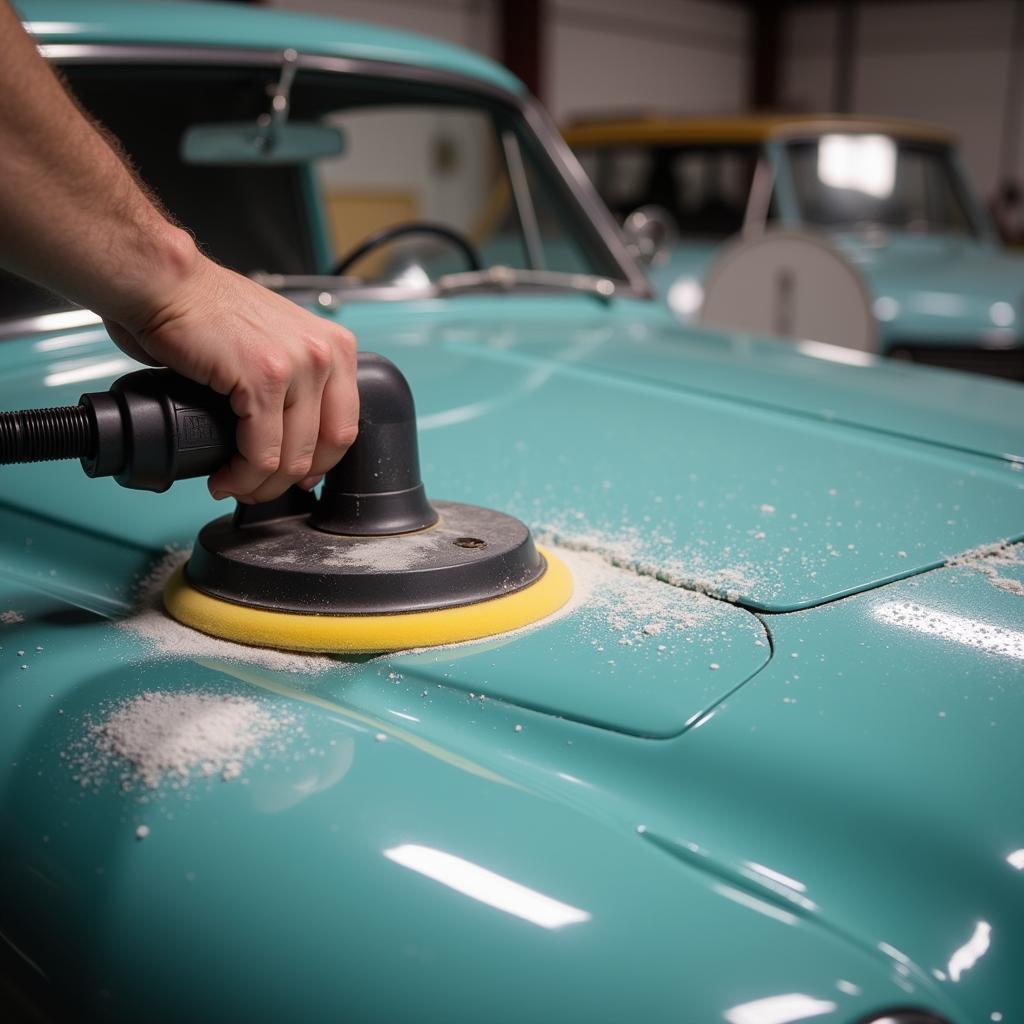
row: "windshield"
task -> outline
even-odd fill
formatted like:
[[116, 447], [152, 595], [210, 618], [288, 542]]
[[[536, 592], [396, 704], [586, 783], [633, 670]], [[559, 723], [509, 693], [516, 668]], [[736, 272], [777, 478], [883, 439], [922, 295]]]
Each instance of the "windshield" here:
[[580, 148], [577, 154], [605, 202], [621, 221], [638, 208], [649, 205], [659, 206], [673, 218], [681, 235], [697, 238], [721, 239], [739, 232], [743, 225], [752, 182], [760, 151], [756, 145], [633, 146]]
[[[182, 158], [182, 139], [193, 125], [254, 122], [268, 110], [268, 95], [280, 78], [280, 66], [254, 67], [147, 64], [69, 64], [62, 71], [80, 103], [118, 138], [144, 181], [176, 220], [191, 231], [208, 255], [243, 274], [328, 275], [367, 237], [397, 226], [426, 222], [443, 230], [406, 233], [377, 245], [345, 268], [345, 276], [361, 283], [422, 285], [445, 275], [472, 269], [470, 253], [485, 270], [494, 266], [624, 279], [624, 272], [517, 108], [483, 95], [434, 84], [300, 69], [291, 88], [288, 124], [323, 124], [340, 129], [341, 151], [326, 158], [291, 164], [190, 162]], [[69, 308], [62, 300], [9, 275], [0, 278], [0, 319], [18, 318]]]
[[918, 233], [944, 233], [977, 234], [946, 146], [894, 139], [883, 134], [826, 134], [818, 139], [792, 142], [787, 145], [797, 200], [803, 222], [829, 228], [880, 227]]

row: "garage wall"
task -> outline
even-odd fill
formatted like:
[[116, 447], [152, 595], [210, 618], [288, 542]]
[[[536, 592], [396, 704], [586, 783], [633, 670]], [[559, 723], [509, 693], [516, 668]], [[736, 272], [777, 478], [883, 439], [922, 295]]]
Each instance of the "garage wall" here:
[[706, 2], [702, 0], [646, 0], [641, 4], [627, 5], [618, 0], [548, 0], [549, 16], [546, 59], [546, 103], [558, 119], [617, 110], [687, 112], [733, 111], [742, 108], [747, 96], [747, 16], [739, 5]]
[[[625, 7], [620, 0], [547, 0], [547, 23], [545, 27], [544, 100], [557, 119], [611, 111], [732, 111], [742, 108], [747, 94], [747, 17], [739, 4], [694, 0], [648, 0], [634, 9]], [[272, 0], [275, 6], [357, 19], [429, 34], [494, 57], [496, 50], [496, 17], [494, 0]]]
[[[1013, 0], [935, 0], [931, 2], [891, 0], [885, 3], [868, 3], [858, 6], [853, 88], [854, 111], [912, 118], [938, 123], [954, 131], [960, 139], [970, 174], [986, 196], [991, 195], [999, 180], [1007, 80], [1012, 54]], [[782, 99], [785, 105], [794, 109], [819, 110], [833, 108], [833, 56], [838, 25], [835, 6], [799, 6], [788, 13], [784, 27]], [[1018, 180], [1024, 167], [1024, 152], [1015, 153]]]

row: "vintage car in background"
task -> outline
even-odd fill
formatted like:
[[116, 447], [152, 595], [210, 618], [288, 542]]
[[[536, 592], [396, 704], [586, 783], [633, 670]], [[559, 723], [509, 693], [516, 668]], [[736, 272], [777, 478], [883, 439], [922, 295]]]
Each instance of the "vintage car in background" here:
[[1024, 258], [1002, 248], [988, 216], [961, 167], [951, 135], [935, 127], [886, 119], [827, 115], [754, 115], [710, 118], [639, 118], [585, 122], [564, 133], [605, 201], [628, 230], [635, 224], [660, 233], [662, 248], [649, 272], [677, 315], [689, 322], [699, 317], [707, 272], [729, 239], [754, 236], [768, 228], [803, 229], [823, 234], [865, 278], [877, 327], [876, 351], [915, 361], [1024, 379]]
[[[1017, 385], [881, 360], [846, 366], [828, 351], [683, 326], [652, 295], [605, 208], [542, 111], [510, 74], [478, 56], [426, 39], [348, 22], [198, 4], [20, 3], [26, 24], [84, 105], [113, 130], [161, 199], [215, 257], [354, 329], [362, 346], [393, 358], [416, 392], [424, 478], [430, 495], [515, 513], [564, 553], [576, 577], [576, 603], [560, 618], [490, 641], [368, 659], [286, 655], [209, 640], [136, 603], [136, 585], [217, 512], [200, 479], [154, 495], [87, 478], [74, 462], [0, 467], [0, 1004], [5, 1021], [619, 1021], [630, 1018], [735, 1024], [975, 1024], [1024, 1018], [1024, 745], [1024, 563], [1024, 428]], [[0, 286], [0, 409], [68, 405], [132, 368], [92, 315], [7, 276]], [[245, 708], [268, 736], [235, 762], [206, 761], [159, 717], [166, 706], [206, 709], [228, 705], [200, 738], [232, 747]], [[877, 243], [928, 246], [928, 234]]]

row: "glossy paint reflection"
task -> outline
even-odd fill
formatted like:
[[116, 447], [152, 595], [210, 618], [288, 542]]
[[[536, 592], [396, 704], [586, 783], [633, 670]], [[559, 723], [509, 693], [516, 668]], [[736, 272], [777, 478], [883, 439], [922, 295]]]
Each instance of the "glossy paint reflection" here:
[[790, 993], [770, 997], [738, 1005], [726, 1011], [723, 1017], [731, 1024], [786, 1024], [807, 1019], [834, 1011], [838, 1007], [834, 1001], [817, 999], [803, 993]]
[[127, 357], [121, 357], [83, 363], [59, 364], [42, 379], [46, 387], [59, 387], [82, 382], [108, 378], [137, 369], [139, 365]]
[[969, 940], [955, 951], [948, 964], [948, 973], [951, 981], [958, 982], [964, 973], [974, 967], [978, 960], [989, 950], [991, 942], [991, 924], [979, 920]]
[[913, 630], [919, 633], [1017, 660], [1024, 660], [1024, 631], [998, 627], [979, 619], [951, 613], [916, 603], [885, 601], [875, 605], [871, 613], [879, 622]]
[[544, 928], [555, 929], [589, 920], [591, 915], [587, 912], [568, 905], [457, 856], [443, 851], [415, 844], [405, 844], [383, 851], [385, 857], [394, 862], [415, 871], [475, 900]]

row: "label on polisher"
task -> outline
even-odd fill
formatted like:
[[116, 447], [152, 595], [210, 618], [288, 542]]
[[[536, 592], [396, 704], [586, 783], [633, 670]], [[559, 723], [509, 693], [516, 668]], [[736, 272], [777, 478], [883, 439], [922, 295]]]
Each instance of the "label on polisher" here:
[[219, 447], [230, 441], [230, 436], [225, 436], [216, 419], [205, 410], [196, 408], [176, 408], [175, 413], [176, 427], [179, 450], [191, 450], [212, 447]]

